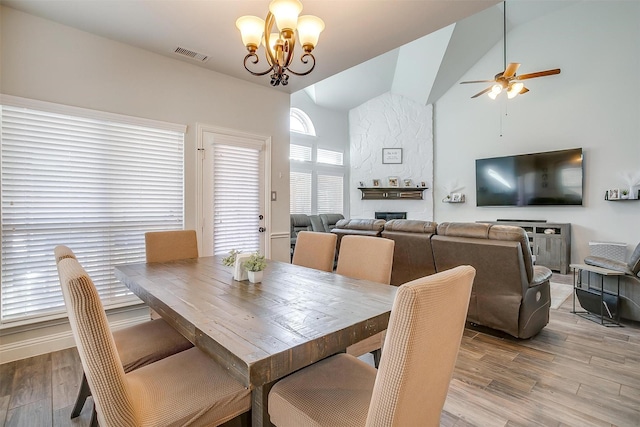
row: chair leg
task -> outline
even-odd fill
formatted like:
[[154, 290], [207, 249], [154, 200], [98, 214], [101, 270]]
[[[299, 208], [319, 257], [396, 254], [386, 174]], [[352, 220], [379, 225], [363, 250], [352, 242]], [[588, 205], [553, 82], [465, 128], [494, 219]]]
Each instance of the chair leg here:
[[90, 423], [90, 427], [99, 427], [99, 425], [97, 419], [97, 413], [95, 407], [95, 402], [92, 411], [92, 415]]
[[79, 416], [85, 403], [87, 398], [92, 395], [87, 381], [86, 376], [83, 371], [82, 383], [81, 383], [76, 400], [76, 402], [71, 413], [70, 419], [75, 418]]
[[381, 355], [381, 349], [379, 349], [369, 352], [372, 354], [374, 358], [374, 362], [375, 368], [378, 368], [380, 363]]

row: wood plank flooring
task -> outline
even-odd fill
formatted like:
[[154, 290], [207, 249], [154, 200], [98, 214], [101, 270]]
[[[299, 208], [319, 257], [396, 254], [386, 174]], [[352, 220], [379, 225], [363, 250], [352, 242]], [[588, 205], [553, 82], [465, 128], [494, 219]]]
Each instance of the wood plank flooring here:
[[[518, 340], [478, 328], [465, 330], [455, 371], [441, 420], [441, 426], [559, 426], [640, 426], [640, 325], [627, 323], [624, 328], [607, 328], [570, 313], [572, 300], [570, 296], [558, 310], [551, 310], [551, 321], [534, 339]], [[89, 402], [78, 419], [69, 420], [82, 372], [79, 358], [75, 348], [0, 365], [0, 426], [11, 427], [88, 426], [92, 406]], [[553, 280], [570, 284], [570, 277], [554, 274]]]

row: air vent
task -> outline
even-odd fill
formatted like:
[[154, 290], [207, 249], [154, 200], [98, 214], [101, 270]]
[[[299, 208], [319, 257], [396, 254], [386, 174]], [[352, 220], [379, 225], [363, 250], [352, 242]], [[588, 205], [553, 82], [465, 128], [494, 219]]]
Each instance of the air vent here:
[[174, 51], [174, 53], [190, 58], [199, 62], [207, 62], [210, 56], [204, 54], [198, 53], [188, 49], [180, 47], [177, 47]]

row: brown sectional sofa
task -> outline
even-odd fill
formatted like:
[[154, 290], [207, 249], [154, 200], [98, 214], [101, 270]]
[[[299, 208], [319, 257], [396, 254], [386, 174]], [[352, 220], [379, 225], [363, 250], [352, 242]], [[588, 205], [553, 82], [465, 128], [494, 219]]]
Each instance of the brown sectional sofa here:
[[338, 234], [338, 238], [348, 234], [372, 235], [395, 240], [394, 262], [391, 283], [397, 285], [460, 265], [470, 265], [477, 269], [467, 317], [468, 321], [506, 332], [516, 338], [529, 338], [535, 335], [548, 323], [550, 303], [550, 284], [551, 270], [542, 266], [534, 266], [525, 231], [520, 227], [479, 223], [443, 223], [438, 225], [434, 222], [410, 220], [391, 220], [386, 223], [382, 220], [342, 220], [331, 232]]
[[381, 236], [395, 241], [395, 244], [391, 284], [398, 286], [409, 281], [436, 273], [435, 264], [431, 247], [431, 237], [436, 231], [437, 224], [429, 221], [409, 220], [390, 220], [384, 224], [384, 228], [381, 232]]

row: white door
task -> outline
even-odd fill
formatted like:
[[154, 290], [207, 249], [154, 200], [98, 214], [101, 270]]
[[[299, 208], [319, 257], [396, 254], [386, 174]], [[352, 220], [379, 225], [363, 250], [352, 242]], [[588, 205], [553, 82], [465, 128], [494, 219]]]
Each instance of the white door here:
[[201, 198], [199, 211], [201, 230], [201, 256], [218, 255], [226, 255], [230, 250], [235, 249], [245, 252], [259, 251], [270, 257], [268, 209], [269, 201], [265, 195], [269, 188], [268, 160], [269, 156], [269, 139], [230, 131], [219, 131], [200, 128], [199, 139], [199, 149], [201, 164]]

